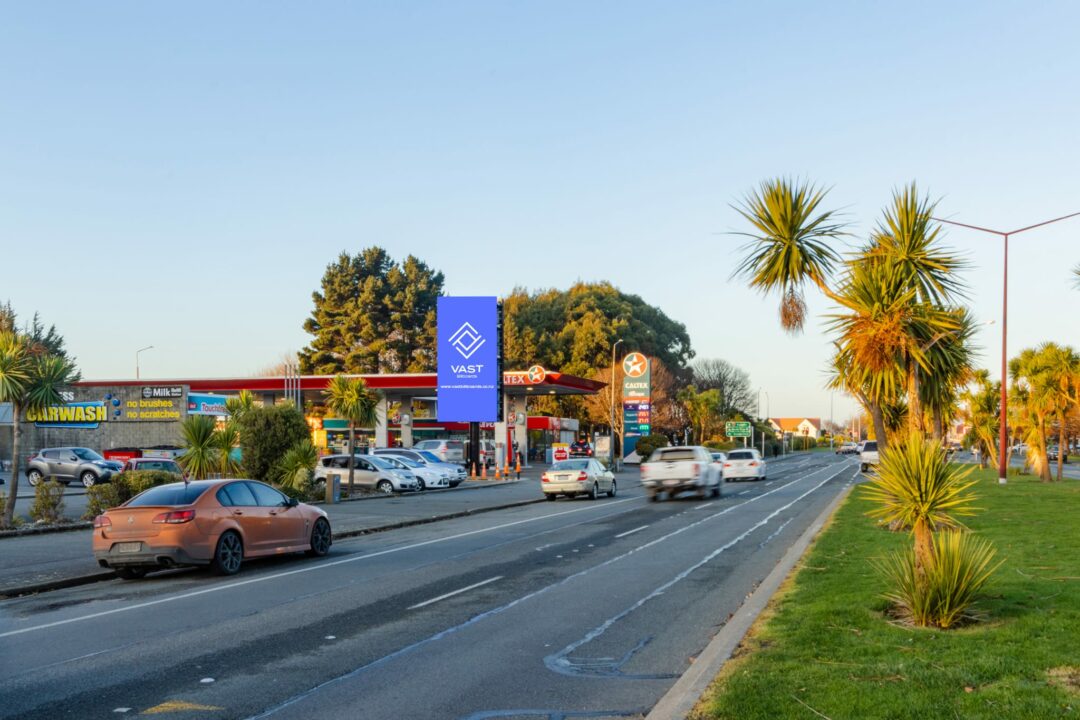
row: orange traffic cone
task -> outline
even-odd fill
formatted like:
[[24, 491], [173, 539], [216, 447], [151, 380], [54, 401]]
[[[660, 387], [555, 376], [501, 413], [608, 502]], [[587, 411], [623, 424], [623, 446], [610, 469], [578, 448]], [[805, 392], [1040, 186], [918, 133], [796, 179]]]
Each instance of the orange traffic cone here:
[[472, 463], [471, 474], [471, 478], [476, 480], [477, 476], [477, 472], [476, 463]]
[[510, 473], [510, 468], [509, 461], [510, 460], [506, 459], [504, 469], [504, 475], [505, 477], [509, 477]]
[[482, 464], [481, 477], [481, 479], [486, 480], [487, 478], [486, 464]]
[[498, 465], [495, 465], [494, 472], [494, 479], [498, 480], [501, 478], [500, 473], [500, 469]]
[[516, 462], [515, 471], [518, 480], [519, 479], [520, 479], [521, 468], [521, 464], [520, 459], [519, 457]]

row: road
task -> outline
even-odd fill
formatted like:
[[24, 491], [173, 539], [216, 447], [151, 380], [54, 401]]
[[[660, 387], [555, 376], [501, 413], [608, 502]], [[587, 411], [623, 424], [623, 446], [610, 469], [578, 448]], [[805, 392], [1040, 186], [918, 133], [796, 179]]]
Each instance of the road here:
[[236, 578], [222, 579], [203, 571], [164, 572], [139, 583], [107, 582], [0, 602], [0, 718], [101, 718], [148, 712], [182, 718], [399, 718], [638, 717], [650, 708], [833, 497], [857, 477], [853, 459], [811, 454], [772, 464], [767, 482], [727, 484], [722, 499], [648, 503], [638, 487], [622, 487], [618, 498], [543, 503], [341, 541], [325, 559], [285, 558], [250, 565]]

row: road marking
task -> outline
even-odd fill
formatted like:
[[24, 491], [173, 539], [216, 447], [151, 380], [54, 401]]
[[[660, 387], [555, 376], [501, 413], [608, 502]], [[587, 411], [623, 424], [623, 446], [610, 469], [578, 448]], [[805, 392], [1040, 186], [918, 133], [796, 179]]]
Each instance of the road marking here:
[[174, 712], [184, 712], [196, 710], [205, 711], [213, 711], [224, 710], [224, 707], [206, 705], [202, 705], [185, 701], [167, 701], [156, 706], [143, 711], [141, 715], [150, 715]]
[[645, 529], [649, 527], [649, 525], [644, 525], [637, 528], [615, 535], [615, 538], [620, 538], [636, 533]]
[[619, 504], [640, 500], [640, 496], [617, 500], [612, 500], [599, 505], [585, 505], [579, 508], [511, 522], [393, 548], [304, 567], [282, 572], [211, 587], [163, 598], [125, 606], [5, 632], [0, 634], [0, 639], [22, 634], [158, 605], [299, 574], [321, 570], [349, 563], [360, 561], [458, 539], [499, 530], [519, 525], [591, 510], [603, 510]]
[[772, 485], [774, 481], [769, 481], [764, 484], [767, 486], [768, 486]]
[[713, 504], [711, 503], [705, 503], [694, 507], [693, 509], [696, 510], [704, 509], [709, 507]]
[[[606, 567], [648, 548], [654, 546], [704, 523], [762, 499], [789, 486], [818, 474], [819, 470], [738, 504], [696, 521], [588, 568], [581, 570], [551, 584], [535, 590], [490, 610], [478, 614], [458, 625], [452, 626], [358, 667], [347, 673], [325, 681], [247, 719], [260, 720], [296, 704], [329, 687], [358, 676], [366, 671], [380, 666], [420, 648], [441, 640], [487, 619], [501, 614], [555, 588], [560, 587], [601, 568]], [[836, 477], [839, 472], [829, 476], [821, 485]]]
[[750, 490], [745, 490], [743, 491], [738, 493], [739, 496], [745, 495], [751, 492]]
[[445, 594], [414, 605], [407, 608], [409, 610], [421, 608], [451, 597], [461, 594], [468, 591], [494, 582], [503, 578], [503, 576], [496, 576], [491, 578]]

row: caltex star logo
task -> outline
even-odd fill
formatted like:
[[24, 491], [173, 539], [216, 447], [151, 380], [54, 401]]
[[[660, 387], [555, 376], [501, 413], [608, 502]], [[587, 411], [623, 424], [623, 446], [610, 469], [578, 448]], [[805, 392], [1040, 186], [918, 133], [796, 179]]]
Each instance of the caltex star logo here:
[[535, 365], [530, 367], [527, 374], [528, 379], [531, 384], [538, 384], [543, 382], [546, 377], [546, 370], [541, 366]]
[[466, 359], [469, 359], [486, 341], [470, 323], [465, 322], [458, 329], [447, 341]]
[[647, 359], [641, 353], [635, 352], [626, 356], [623, 362], [623, 368], [626, 375], [632, 378], [640, 377], [645, 374], [647, 367]]

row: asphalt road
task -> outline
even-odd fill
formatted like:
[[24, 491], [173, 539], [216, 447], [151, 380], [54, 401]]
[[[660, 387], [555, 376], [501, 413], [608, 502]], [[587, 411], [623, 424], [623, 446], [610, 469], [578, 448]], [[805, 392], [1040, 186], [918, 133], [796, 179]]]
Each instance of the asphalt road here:
[[343, 541], [325, 559], [285, 558], [248, 565], [240, 576], [223, 580], [201, 570], [162, 573], [140, 582], [113, 581], [1, 602], [0, 612], [0, 718], [101, 718], [148, 712], [182, 718], [439, 718], [637, 717], [649, 710], [833, 496], [856, 477], [854, 460], [813, 453], [772, 464], [768, 482], [727, 484], [722, 499], [648, 503], [636, 487], [622, 487], [618, 498], [544, 503]]

